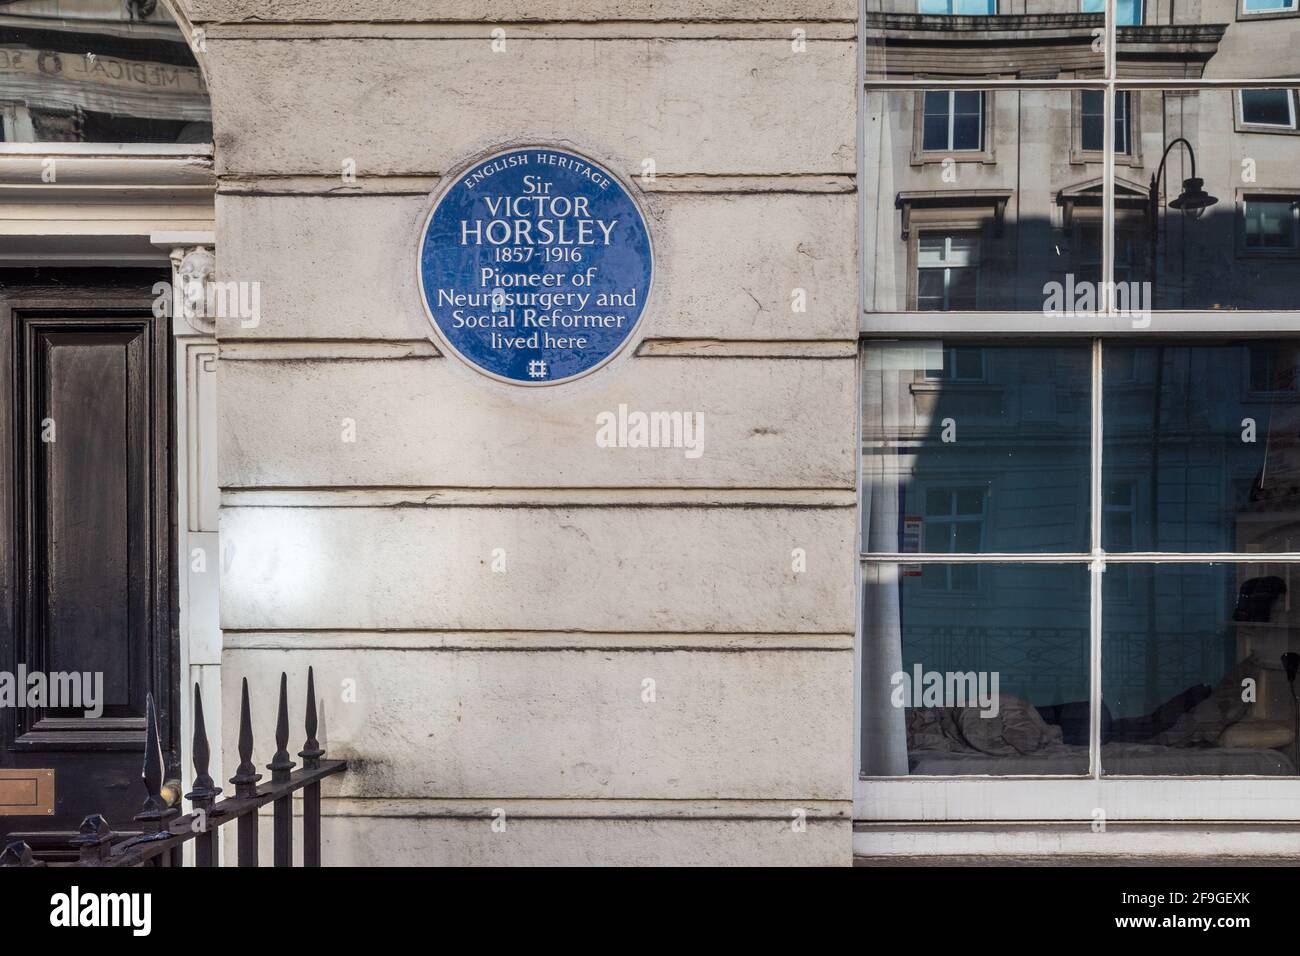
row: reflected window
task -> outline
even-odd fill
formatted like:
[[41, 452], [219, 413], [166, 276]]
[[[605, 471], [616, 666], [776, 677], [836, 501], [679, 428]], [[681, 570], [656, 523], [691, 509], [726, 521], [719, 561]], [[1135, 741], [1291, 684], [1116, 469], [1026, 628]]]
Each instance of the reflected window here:
[[917, 263], [917, 309], [924, 311], [974, 310], [978, 308], [980, 245], [978, 236], [967, 234], [922, 234], [918, 240]]
[[4, 142], [121, 143], [210, 143], [212, 138], [210, 105], [206, 87], [188, 40], [162, 3], [126, 3], [109, 0], [60, 0], [56, 3], [4, 5], [4, 27], [0, 34], [0, 117]]
[[1241, 122], [1245, 125], [1284, 130], [1293, 130], [1297, 128], [1294, 91], [1287, 89], [1253, 89], [1238, 91]]
[[[1143, 24], [1143, 0], [1118, 0], [1116, 12], [1116, 25], [1121, 26], [1135, 26]], [[1088, 13], [1105, 13], [1106, 0], [1082, 0], [1081, 12]]]
[[1244, 15], [1286, 12], [1297, 11], [1297, 0], [1241, 0], [1241, 10]]
[[1300, 219], [1297, 215], [1297, 203], [1296, 199], [1271, 197], [1267, 198], [1247, 198], [1243, 205], [1244, 223], [1244, 240], [1246, 249], [1258, 252], [1290, 252], [1300, 248]]
[[984, 97], [981, 91], [927, 91], [924, 96], [923, 137], [923, 150], [929, 152], [954, 151], [981, 151], [984, 143]]
[[919, 13], [927, 15], [960, 15], [964, 16], [995, 15], [997, 11], [997, 0], [918, 0], [918, 7]]
[[[1102, 151], [1104, 147], [1104, 92], [1099, 90], [1083, 90], [1080, 97], [1081, 124], [1080, 129], [1080, 144], [1084, 151]], [[1131, 153], [1130, 95], [1126, 90], [1116, 93], [1115, 104], [1115, 150], [1117, 154], [1127, 155]]]
[[[979, 553], [982, 549], [986, 488], [982, 486], [929, 488], [923, 493], [924, 511], [922, 530], [923, 551], [935, 553]], [[923, 565], [922, 586], [928, 590], [971, 591], [978, 589], [977, 566], [971, 564]]]
[[964, 348], [951, 347], [937, 350], [935, 355], [942, 359], [942, 363], [927, 369], [925, 373], [927, 379], [942, 381], [981, 381], [985, 378], [984, 361], [984, 351], [980, 348]]

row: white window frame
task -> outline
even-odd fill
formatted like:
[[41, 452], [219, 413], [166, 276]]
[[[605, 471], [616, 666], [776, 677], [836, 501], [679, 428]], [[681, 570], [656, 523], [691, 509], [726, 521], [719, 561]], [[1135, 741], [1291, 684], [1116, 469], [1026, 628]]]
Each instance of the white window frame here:
[[[1262, 89], [1254, 90], [1244, 90], [1240, 89], [1236, 91], [1236, 100], [1237, 114], [1243, 131], [1271, 131], [1294, 132], [1298, 129], [1297, 123], [1296, 90], [1288, 88], [1274, 88]], [[1256, 122], [1248, 120], [1246, 116], [1244, 94], [1248, 92], [1274, 92], [1279, 90], [1286, 93], [1290, 118], [1289, 123], [1283, 124]]]
[[[916, 278], [918, 303], [920, 298], [920, 277], [923, 272], [943, 272], [943, 308], [939, 310], [924, 310], [944, 312], [951, 311], [951, 286], [952, 274], [954, 270], [970, 271], [974, 277], [976, 306], [978, 307], [980, 279], [979, 273], [982, 253], [981, 237], [976, 233], [960, 230], [931, 229], [918, 231], [916, 258]], [[921, 261], [921, 244], [925, 236], [941, 235], [945, 243], [942, 264], [936, 265], [923, 265]], [[967, 236], [974, 242], [974, 255], [958, 264], [952, 261], [952, 239], [959, 234]]]
[[[1300, 319], [1295, 311], [1242, 309], [1225, 312], [1162, 310], [1141, 326], [1108, 296], [1096, 313], [1049, 325], [1038, 312], [964, 313], [900, 311], [861, 313], [862, 340], [979, 341], [990, 339], [1082, 339], [1091, 342], [1093, 383], [1089, 551], [1076, 553], [996, 555], [860, 554], [859, 571], [871, 563], [921, 564], [926, 562], [1065, 563], [1086, 566], [1090, 576], [1090, 632], [1091, 720], [1089, 772], [1084, 776], [982, 777], [872, 777], [861, 774], [862, 694], [861, 666], [863, 634], [857, 634], [854, 715], [854, 819], [867, 827], [960, 822], [1063, 824], [1086, 833], [1100, 807], [1110, 821], [1300, 822], [1300, 777], [1214, 776], [1102, 776], [1100, 764], [1101, 676], [1101, 585], [1107, 564], [1189, 563], [1300, 563], [1300, 551], [1275, 554], [1133, 553], [1108, 556], [1101, 548], [1102, 340], [1117, 342], [1138, 337], [1221, 338], [1228, 331], [1235, 338], [1295, 338]], [[1116, 62], [1116, 28], [1114, 15], [1107, 17], [1104, 76], [1069, 80], [975, 78], [943, 81], [930, 78], [872, 80], [869, 89], [979, 89], [988, 92], [1000, 89], [1102, 89], [1107, 93], [1103, 193], [1103, 284], [1113, 283], [1116, 181], [1113, 125], [1115, 93], [1121, 90], [1264, 88], [1279, 85], [1250, 78], [1174, 81], [1119, 77]], [[864, 60], [859, 59], [859, 163], [868, 157], [864, 103], [868, 89]], [[860, 243], [860, 301], [869, 303], [871, 274], [867, 243]], [[859, 203], [860, 235], [870, 236], [874, 227], [871, 202]], [[1260, 12], [1251, 16], [1296, 15], [1300, 0], [1292, 0], [1286, 9]], [[1114, 852], [1123, 852], [1123, 844], [1115, 841]], [[858, 602], [863, 594], [859, 573]]]
[[[979, 95], [979, 131], [978, 144], [973, 147], [958, 147], [954, 146], [955, 136], [955, 95], [961, 90], [926, 90], [922, 97], [922, 115], [920, 151], [925, 154], [980, 154], [986, 151], [987, 98], [984, 94]], [[925, 142], [925, 122], [924, 103], [933, 93], [947, 93], [947, 128], [946, 145], [938, 147], [928, 146]]]
[[[1117, 144], [1116, 155], [1131, 157], [1133, 153], [1133, 138], [1132, 95], [1131, 91], [1119, 91], [1115, 98], [1115, 110], [1121, 114], [1124, 121], [1122, 125], [1125, 141], [1122, 150]], [[1083, 141], [1084, 98], [1087, 93], [1101, 93], [1103, 100], [1103, 125], [1106, 117], [1105, 100], [1105, 92], [1097, 90], [1085, 90], [1080, 93], [1079, 106], [1078, 148], [1080, 153], [1094, 155], [1103, 153], [1105, 149], [1090, 148]], [[1120, 116], [1115, 116], [1115, 125], [1119, 125]]]

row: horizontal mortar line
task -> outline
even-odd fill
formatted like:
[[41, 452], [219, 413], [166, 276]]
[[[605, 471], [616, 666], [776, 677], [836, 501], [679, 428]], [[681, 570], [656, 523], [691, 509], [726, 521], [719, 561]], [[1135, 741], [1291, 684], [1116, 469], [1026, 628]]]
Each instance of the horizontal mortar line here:
[[[784, 813], [763, 814], [756, 811], [738, 812], [734, 814], [711, 813], [659, 815], [646, 812], [622, 814], [610, 813], [564, 813], [550, 812], [534, 813], [516, 812], [513, 818], [516, 822], [533, 821], [615, 821], [623, 822], [690, 823], [762, 821], [769, 822], [779, 819], [789, 820], [792, 808], [813, 809], [813, 801], [791, 801], [783, 803]], [[491, 813], [473, 813], [466, 811], [419, 811], [411, 813], [385, 812], [354, 812], [344, 813], [326, 812], [324, 803], [321, 816], [336, 818], [427, 820], [491, 820]], [[805, 821], [810, 826], [848, 822], [848, 816], [842, 812], [828, 812], [820, 814], [810, 812]], [[259, 815], [270, 817], [275, 809], [269, 805], [258, 809]], [[497, 800], [496, 804], [506, 805], [508, 800]]]
[[473, 489], [312, 488], [308, 486], [244, 486], [221, 488], [221, 505], [230, 509], [278, 509], [450, 509], [572, 509], [577, 506], [592, 509], [681, 509], [685, 507], [711, 507], [715, 509], [806, 509], [839, 510], [857, 508], [857, 497], [851, 484], [837, 488], [747, 489], [648, 488], [639, 485], [634, 488], [589, 489], [581, 488], [540, 490], [529, 497], [529, 489]]
[[[854, 333], [837, 338], [720, 338], [715, 336], [683, 337], [676, 336], [648, 337], [642, 340], [635, 355], [647, 358], [788, 358], [818, 360], [856, 357], [860, 341]], [[369, 351], [376, 360], [389, 358], [382, 353], [410, 349], [420, 349], [422, 358], [442, 357], [435, 343], [430, 338], [334, 338], [296, 337], [272, 338], [218, 335], [218, 343], [225, 357], [239, 360], [258, 361], [294, 360], [281, 358], [276, 354], [296, 349], [324, 353], [331, 349]], [[737, 351], [742, 349], [774, 349], [772, 355]], [[822, 349], [821, 353], [789, 354], [790, 350], [805, 350]], [[254, 356], [260, 351], [265, 352], [266, 358], [238, 359], [240, 355]], [[708, 352], [677, 352], [672, 349], [690, 349], [713, 350]], [[824, 351], [833, 346], [837, 348], [837, 352]]]
[[328, 485], [267, 484], [259, 485], [227, 485], [220, 486], [223, 491], [267, 490], [272, 491], [390, 491], [432, 493], [458, 491], [481, 492], [541, 492], [559, 494], [574, 492], [609, 492], [618, 493], [642, 491], [648, 492], [675, 491], [697, 493], [755, 493], [845, 491], [855, 491], [855, 485], [837, 486], [803, 485], [791, 486], [770, 485], [756, 486], [659, 485], [531, 486], [492, 485], [488, 486], [448, 485], [368, 484]]
[[546, 635], [652, 637], [688, 637], [701, 636], [720, 639], [765, 637], [782, 638], [830, 638], [853, 637], [853, 630], [796, 632], [788, 631], [710, 631], [688, 630], [678, 631], [663, 629], [639, 631], [627, 629], [540, 629], [502, 628], [356, 627], [232, 627], [222, 625], [222, 634], [326, 634], [349, 635], [363, 633], [421, 635], [444, 634], [500, 635]]
[[[728, 510], [845, 510], [855, 508], [857, 504], [832, 504], [820, 505], [784, 502], [762, 503], [689, 503], [639, 504], [613, 504], [570, 502], [558, 503], [506, 503], [446, 504], [440, 507], [499, 511], [503, 510], [592, 509], [621, 510], [709, 509]], [[416, 507], [433, 509], [439, 505], [345, 505], [333, 504], [311, 505], [289, 505], [275, 504], [253, 505], [237, 503], [223, 505], [224, 510], [263, 509], [290, 510], [356, 510], [368, 508], [374, 510], [395, 510]]]
[[[266, 172], [224, 172], [217, 180], [217, 194], [231, 196], [257, 196], [270, 195], [348, 198], [407, 196], [426, 196], [450, 175], [444, 172], [411, 171], [398, 173], [371, 173], [359, 171], [354, 182], [342, 182], [338, 172], [315, 171], [292, 173]], [[644, 193], [672, 195], [749, 194], [763, 195], [779, 193], [845, 195], [857, 192], [857, 175], [846, 171], [819, 172], [698, 173], [692, 172], [657, 173], [653, 180], [643, 181], [639, 172], [632, 170], [626, 176]]]
[[712, 338], [646, 337], [637, 348], [635, 354], [639, 358], [679, 358], [782, 359], [791, 358], [813, 360], [857, 358], [860, 344], [856, 337], [795, 339], [728, 339]]
[[633, 42], [649, 40], [708, 42], [775, 42], [789, 44], [794, 29], [802, 29], [806, 43], [857, 43], [857, 23], [846, 19], [784, 20], [629, 20], [623, 21], [529, 20], [434, 21], [402, 20], [212, 22], [203, 26], [207, 40], [298, 42], [324, 40], [356, 41], [397, 40], [412, 42], [463, 41], [491, 43], [493, 29], [505, 30], [505, 48], [495, 55], [508, 60], [511, 41], [554, 42], [591, 40], [607, 42]]
[[[737, 654], [770, 653], [849, 653], [853, 651], [852, 635], [845, 635], [843, 644], [795, 646], [754, 644], [750, 646], [734, 646], [712, 647], [703, 642], [696, 644], [605, 644], [595, 645], [559, 644], [517, 644], [498, 646], [484, 644], [432, 645], [392, 645], [361, 643], [350, 644], [336, 643], [325, 645], [306, 642], [263, 643], [239, 641], [225, 644], [223, 650], [279, 652], [301, 650], [305, 652], [334, 651], [381, 651], [411, 653], [616, 653], [656, 654], [675, 653]], [[223, 635], [245, 632], [223, 631]]]
[[[729, 810], [723, 801], [698, 798], [521, 797], [467, 798], [417, 798], [374, 796], [335, 796], [322, 794], [322, 815], [333, 818], [483, 820], [492, 818], [494, 809], [515, 809], [505, 817], [519, 821], [571, 820], [603, 820], [627, 822], [684, 822], [789, 820], [793, 809], [806, 810], [808, 824], [851, 823], [851, 800], [831, 798], [797, 799], [753, 798]], [[274, 808], [269, 804], [258, 809], [260, 815], [271, 816]], [[299, 797], [295, 802], [295, 816], [301, 816]], [[609, 809], [610, 805], [626, 805], [618, 809]], [[402, 804], [416, 804], [408, 810]]]
[[425, 18], [394, 16], [368, 16], [363, 19], [321, 18], [304, 17], [287, 20], [257, 16], [241, 19], [204, 20], [191, 18], [193, 25], [230, 27], [285, 26], [336, 26], [347, 27], [371, 25], [379, 27], [395, 25], [479, 27], [513, 26], [572, 25], [590, 26], [605, 25], [644, 25], [649, 26], [669, 24], [725, 25], [732, 24], [776, 25], [789, 24], [858, 24], [855, 16], [795, 18], [787, 16], [730, 16], [678, 16], [658, 18], [614, 17], [566, 18], [550, 19], [543, 17], [505, 19], [471, 18]]
[[544, 653], [549, 654], [568, 653], [583, 654], [598, 653], [671, 654], [675, 653], [706, 654], [845, 654], [853, 652], [853, 645], [783, 646], [755, 646], [718, 648], [697, 644], [631, 646], [627, 644], [605, 644], [589, 646], [580, 646], [569, 644], [538, 644], [501, 646], [497, 647], [482, 645], [411, 646], [402, 644], [313, 644], [306, 641], [299, 645], [242, 643], [225, 645], [223, 650], [280, 650], [285, 653], [294, 650], [364, 650], [369, 653], [378, 650], [407, 654], [459, 654], [472, 653], [499, 654]]
[[275, 338], [240, 338], [218, 337], [219, 357], [224, 361], [299, 363], [326, 361], [387, 361], [430, 360], [444, 357], [435, 343], [429, 338], [397, 338], [389, 339], [369, 338], [347, 339]]

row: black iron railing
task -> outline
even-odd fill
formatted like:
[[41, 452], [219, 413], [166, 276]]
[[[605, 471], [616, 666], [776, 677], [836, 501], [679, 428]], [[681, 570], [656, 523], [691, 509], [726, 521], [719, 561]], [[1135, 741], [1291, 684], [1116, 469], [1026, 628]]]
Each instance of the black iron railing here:
[[326, 760], [317, 738], [317, 713], [313, 670], [308, 669], [305, 723], [306, 741], [300, 753], [302, 768], [296, 771], [287, 749], [289, 737], [287, 674], [281, 673], [274, 755], [267, 767], [271, 772], [270, 783], [257, 785], [262, 778], [252, 761], [253, 743], [247, 678], [243, 679], [238, 739], [239, 764], [230, 782], [235, 785], [234, 797], [218, 801], [221, 791], [208, 772], [210, 753], [204, 720], [201, 693], [197, 683], [194, 691], [193, 788], [186, 796], [193, 808], [185, 815], [162, 796], [164, 769], [152, 694], [147, 699], [146, 742], [142, 776], [147, 795], [142, 809], [133, 819], [141, 826], [138, 833], [115, 833], [100, 814], [85, 817], [76, 836], [65, 842], [77, 859], [65, 863], [40, 861], [25, 840], [12, 841], [0, 854], [0, 866], [38, 866], [53, 865], [110, 867], [181, 866], [184, 844], [193, 841], [195, 866], [208, 867], [218, 864], [218, 836], [221, 827], [234, 821], [237, 828], [237, 864], [242, 867], [258, 866], [258, 810], [267, 804], [273, 805], [273, 860], [276, 867], [293, 866], [293, 795], [302, 790], [303, 866], [314, 867], [321, 865], [321, 780], [346, 770], [346, 761]]

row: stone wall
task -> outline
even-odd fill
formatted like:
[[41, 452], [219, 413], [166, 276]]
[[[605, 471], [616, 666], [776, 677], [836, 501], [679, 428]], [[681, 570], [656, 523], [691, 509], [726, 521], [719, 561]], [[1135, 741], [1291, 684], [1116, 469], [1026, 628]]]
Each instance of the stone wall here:
[[[298, 713], [307, 665], [315, 665], [327, 748], [353, 765], [325, 802], [326, 860], [338, 863], [848, 863], [851, 857], [857, 322], [855, 4], [848, 0], [496, 2], [492, 21], [475, 2], [189, 0], [184, 11], [204, 34], [216, 130], [218, 279], [261, 283], [261, 324], [219, 324], [225, 727], [234, 728], [240, 675], [253, 687], [254, 728], [270, 728], [278, 672], [288, 670]], [[556, 145], [589, 155], [631, 181], [655, 241], [656, 280], [639, 343], [582, 381], [540, 390], [493, 383], [433, 346], [415, 280], [418, 232], [441, 178], [486, 149], [518, 144]], [[619, 407], [704, 413], [705, 451], [597, 448], [596, 415]], [[256, 762], [266, 764], [274, 742], [259, 738]]]

